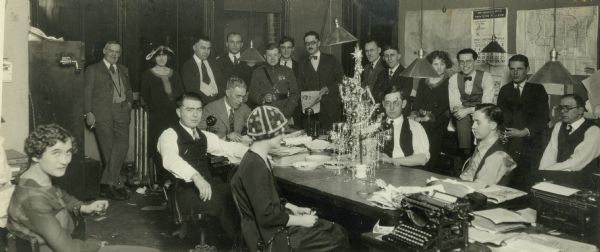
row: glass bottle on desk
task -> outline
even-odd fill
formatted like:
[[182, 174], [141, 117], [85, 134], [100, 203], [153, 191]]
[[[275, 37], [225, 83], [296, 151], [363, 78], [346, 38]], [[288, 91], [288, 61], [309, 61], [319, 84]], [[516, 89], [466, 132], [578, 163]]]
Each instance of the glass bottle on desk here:
[[312, 108], [306, 108], [305, 111], [305, 123], [304, 128], [308, 136], [312, 136], [314, 138], [318, 137], [319, 131], [319, 121]]

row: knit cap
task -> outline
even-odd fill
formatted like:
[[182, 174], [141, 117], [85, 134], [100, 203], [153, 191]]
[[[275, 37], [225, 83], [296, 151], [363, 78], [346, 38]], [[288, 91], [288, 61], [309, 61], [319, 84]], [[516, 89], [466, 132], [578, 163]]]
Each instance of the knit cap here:
[[264, 105], [256, 108], [251, 112], [248, 118], [247, 123], [247, 133], [254, 141], [268, 139], [276, 136], [282, 132], [283, 127], [287, 124], [287, 120], [280, 110], [272, 106]]

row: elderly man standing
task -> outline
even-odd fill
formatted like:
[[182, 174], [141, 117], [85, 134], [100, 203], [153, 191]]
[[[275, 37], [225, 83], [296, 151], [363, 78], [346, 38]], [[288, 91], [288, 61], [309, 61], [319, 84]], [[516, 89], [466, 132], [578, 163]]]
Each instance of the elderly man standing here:
[[104, 59], [99, 62], [88, 67], [85, 72], [84, 103], [85, 116], [87, 125], [91, 128], [95, 128], [95, 132], [99, 145], [104, 169], [101, 180], [101, 196], [116, 200], [123, 200], [128, 198], [128, 193], [120, 179], [120, 172], [127, 154], [129, 143], [129, 128], [131, 104], [133, 99], [128, 70], [125, 66], [117, 63], [121, 54], [121, 47], [119, 43], [114, 41], [108, 41], [103, 49]]
[[225, 94], [225, 81], [223, 81], [221, 68], [219, 64], [209, 58], [211, 52], [212, 46], [210, 39], [207, 37], [201, 36], [194, 39], [195, 43], [193, 46], [194, 53], [193, 57], [184, 63], [182, 67], [181, 73], [185, 91], [198, 93], [201, 97], [204, 104], [207, 104], [224, 96]]
[[[234, 76], [228, 80], [227, 85], [226, 96], [218, 100], [212, 102], [204, 107], [200, 123], [199, 128], [214, 133], [222, 139], [226, 139], [230, 141], [239, 142], [248, 142], [249, 138], [243, 138], [247, 119], [251, 111], [249, 107], [244, 102], [244, 100], [247, 95], [247, 86], [243, 79]], [[215, 117], [216, 123], [212, 126], [208, 126], [206, 119], [211, 116]]]
[[256, 69], [252, 76], [252, 83], [250, 89], [249, 99], [256, 105], [270, 105], [280, 109], [287, 119], [291, 118], [298, 104], [299, 96], [298, 88], [294, 74], [292, 70], [279, 64], [280, 57], [281, 55], [277, 44], [273, 43], [268, 45], [265, 54], [267, 64]]
[[364, 49], [367, 60], [368, 59], [369, 63], [364, 66], [364, 70], [361, 77], [362, 81], [362, 86], [364, 87], [366, 86], [372, 89], [376, 83], [377, 79], [382, 71], [386, 69], [383, 61], [381, 59], [381, 48], [376, 40], [370, 38], [365, 44]]

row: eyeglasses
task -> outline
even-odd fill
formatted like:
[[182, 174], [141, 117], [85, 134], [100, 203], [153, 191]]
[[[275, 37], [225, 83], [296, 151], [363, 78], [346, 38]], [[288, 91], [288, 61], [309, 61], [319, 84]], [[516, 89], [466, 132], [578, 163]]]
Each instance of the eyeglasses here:
[[460, 60], [458, 62], [459, 65], [464, 65], [471, 64], [475, 61], [473, 60], [468, 60], [464, 61]]
[[305, 45], [311, 46], [314, 45], [315, 45], [319, 42], [317, 41], [308, 41], [310, 42], [305, 42]]
[[559, 112], [567, 112], [576, 108], [579, 108], [576, 106], [572, 106], [574, 107], [564, 105], [560, 105], [556, 107]]

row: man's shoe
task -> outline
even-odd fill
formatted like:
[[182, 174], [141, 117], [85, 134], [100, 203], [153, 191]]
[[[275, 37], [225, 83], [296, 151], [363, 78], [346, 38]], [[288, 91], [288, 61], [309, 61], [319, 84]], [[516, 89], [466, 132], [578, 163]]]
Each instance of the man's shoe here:
[[121, 201], [126, 199], [122, 194], [118, 192], [116, 188], [114, 186], [110, 186], [106, 185], [108, 186], [101, 187], [100, 196], [104, 198]]

